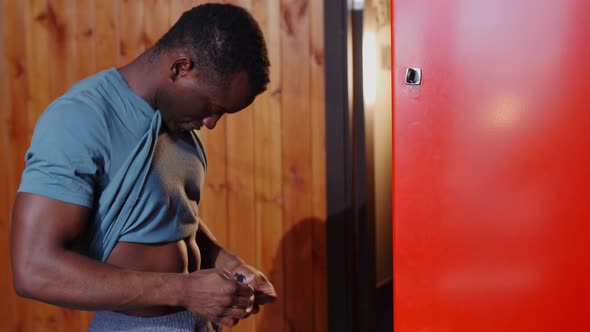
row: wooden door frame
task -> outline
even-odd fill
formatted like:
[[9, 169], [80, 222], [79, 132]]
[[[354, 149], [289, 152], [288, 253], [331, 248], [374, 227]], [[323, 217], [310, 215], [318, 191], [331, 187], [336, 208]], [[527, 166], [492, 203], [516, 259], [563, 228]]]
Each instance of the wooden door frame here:
[[[328, 331], [374, 331], [375, 318], [376, 288], [374, 220], [368, 217], [368, 211], [364, 119], [362, 83], [362, 11], [349, 11], [346, 1], [324, 0], [325, 68], [326, 124], [327, 236]], [[353, 82], [352, 103], [349, 105], [348, 78], [348, 57], [349, 37], [352, 44], [352, 72]]]

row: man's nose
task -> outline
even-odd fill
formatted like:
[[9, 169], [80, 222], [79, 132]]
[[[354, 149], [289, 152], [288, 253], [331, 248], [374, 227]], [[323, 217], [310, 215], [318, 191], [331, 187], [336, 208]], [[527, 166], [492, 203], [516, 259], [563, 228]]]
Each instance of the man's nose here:
[[214, 129], [214, 128], [219, 120], [220, 118], [220, 116], [216, 114], [214, 114], [203, 119], [203, 124], [209, 129]]

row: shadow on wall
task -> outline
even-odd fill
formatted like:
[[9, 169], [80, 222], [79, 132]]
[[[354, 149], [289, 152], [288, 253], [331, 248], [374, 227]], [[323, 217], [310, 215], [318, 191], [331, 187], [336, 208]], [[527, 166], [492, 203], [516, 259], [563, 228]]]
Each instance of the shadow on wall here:
[[[317, 330], [318, 326], [325, 325], [327, 320], [326, 314], [321, 314], [319, 318], [317, 313], [324, 313], [327, 299], [326, 280], [326, 249], [325, 242], [326, 237], [325, 222], [317, 218], [306, 218], [295, 224], [282, 238], [273, 260], [273, 265], [268, 277], [275, 286], [278, 297], [277, 302], [263, 307], [257, 318], [256, 331], [260, 332], [293, 331], [308, 331]], [[325, 330], [327, 327], [319, 330]]]

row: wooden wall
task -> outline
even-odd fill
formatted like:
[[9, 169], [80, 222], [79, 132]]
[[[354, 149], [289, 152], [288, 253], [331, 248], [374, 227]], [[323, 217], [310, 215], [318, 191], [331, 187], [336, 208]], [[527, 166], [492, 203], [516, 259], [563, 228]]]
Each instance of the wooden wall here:
[[[201, 213], [221, 242], [266, 273], [276, 286], [281, 301], [266, 308], [253, 319], [242, 322], [232, 331], [326, 331], [325, 192], [323, 0], [236, 0], [231, 2], [248, 8], [259, 22], [265, 34], [272, 64], [270, 87], [248, 110], [224, 119], [215, 130], [202, 133], [210, 161]], [[205, 1], [167, 0], [0, 0], [0, 174], [0, 315], [0, 331], [84, 331], [91, 317], [90, 313], [63, 309], [19, 298], [14, 294], [9, 266], [9, 235], [11, 207], [24, 165], [24, 157], [36, 120], [47, 104], [79, 79], [106, 68], [124, 65], [155, 42], [179, 16], [181, 12]]]

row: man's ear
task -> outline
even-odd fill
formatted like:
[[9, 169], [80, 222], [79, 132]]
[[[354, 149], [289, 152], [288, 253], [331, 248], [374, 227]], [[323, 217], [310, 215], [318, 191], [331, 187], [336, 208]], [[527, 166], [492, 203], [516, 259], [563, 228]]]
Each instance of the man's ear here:
[[174, 61], [170, 68], [169, 77], [172, 81], [174, 81], [180, 77], [182, 77], [186, 75], [192, 70], [194, 66], [193, 61], [186, 57], [180, 57]]

